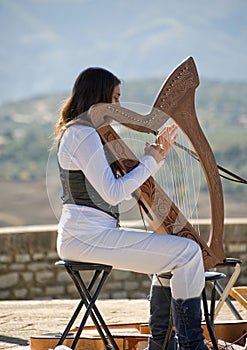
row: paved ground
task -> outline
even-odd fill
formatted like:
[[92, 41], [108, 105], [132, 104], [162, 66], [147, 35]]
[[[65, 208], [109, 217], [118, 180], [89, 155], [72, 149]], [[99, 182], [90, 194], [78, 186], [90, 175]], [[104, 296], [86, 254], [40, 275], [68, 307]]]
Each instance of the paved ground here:
[[[0, 301], [0, 349], [25, 350], [29, 349], [28, 343], [31, 336], [36, 336], [43, 333], [55, 333], [63, 331], [65, 325], [72, 313], [78, 303], [78, 300], [49, 300], [45, 301]], [[147, 300], [100, 300], [97, 304], [104, 318], [107, 323], [126, 323], [139, 322], [146, 323], [148, 319], [149, 308], [149, 304]], [[234, 319], [234, 317], [225, 304], [219, 315], [218, 319], [223, 320]], [[244, 319], [247, 320], [247, 311], [240, 304], [235, 303], [238, 310]]]

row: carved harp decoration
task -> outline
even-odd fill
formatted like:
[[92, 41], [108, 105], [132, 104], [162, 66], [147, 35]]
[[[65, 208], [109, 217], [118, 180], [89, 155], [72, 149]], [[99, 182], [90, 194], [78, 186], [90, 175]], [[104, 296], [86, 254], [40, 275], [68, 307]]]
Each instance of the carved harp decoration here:
[[197, 154], [204, 171], [208, 186], [211, 205], [211, 226], [208, 243], [205, 242], [172, 201], [151, 177], [141, 186], [135, 195], [144, 209], [149, 226], [155, 232], [173, 234], [189, 238], [197, 242], [202, 250], [205, 270], [209, 269], [225, 259], [223, 244], [224, 214], [222, 186], [215, 158], [199, 124], [196, 114], [194, 101], [195, 95], [195, 90], [199, 84], [199, 80], [196, 67], [193, 58], [189, 57], [178, 66], [170, 75], [164, 83], [159, 92], [150, 113], [146, 115], [141, 115], [133, 111], [114, 104], [103, 105], [99, 108], [92, 108], [90, 115], [91, 120], [114, 159], [122, 174], [127, 173], [137, 165], [138, 161], [133, 153], [109, 124], [108, 118], [113, 119], [126, 126], [140, 132], [157, 134], [159, 130], [170, 117], [173, 119], [190, 140]]

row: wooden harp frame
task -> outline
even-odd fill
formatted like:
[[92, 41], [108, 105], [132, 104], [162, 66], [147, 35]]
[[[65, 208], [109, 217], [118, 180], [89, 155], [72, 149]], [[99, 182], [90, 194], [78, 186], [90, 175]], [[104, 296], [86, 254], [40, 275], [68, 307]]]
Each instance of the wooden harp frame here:
[[133, 153], [110, 125], [109, 118], [114, 120], [130, 128], [140, 132], [157, 134], [159, 130], [171, 116], [176, 123], [190, 140], [196, 152], [202, 166], [208, 185], [211, 207], [211, 225], [208, 243], [205, 242], [172, 201], [151, 177], [140, 187], [135, 195], [146, 209], [146, 218], [153, 232], [173, 234], [189, 238], [197, 242], [202, 249], [205, 271], [224, 261], [225, 257], [223, 246], [224, 214], [223, 194], [221, 181], [216, 162], [210, 146], [198, 122], [195, 109], [195, 91], [199, 84], [199, 79], [195, 63], [191, 56], [184, 61], [168, 76], [156, 98], [150, 114], [141, 115], [129, 109], [113, 104], [102, 104], [91, 109], [89, 114], [91, 121], [99, 134], [102, 140], [112, 155], [122, 174], [126, 173], [136, 167], [139, 162]]

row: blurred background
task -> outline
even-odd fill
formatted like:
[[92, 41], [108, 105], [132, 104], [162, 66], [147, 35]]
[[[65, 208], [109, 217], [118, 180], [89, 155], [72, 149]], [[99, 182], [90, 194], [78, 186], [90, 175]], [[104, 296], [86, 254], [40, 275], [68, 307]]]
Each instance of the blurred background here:
[[[0, 0], [0, 143], [0, 226], [9, 226], [57, 223], [60, 203], [54, 152], [51, 148], [53, 143], [53, 130], [62, 104], [69, 95], [75, 79], [84, 68], [91, 66], [101, 66], [112, 71], [123, 80], [122, 89], [122, 100], [152, 105], [161, 85], [171, 71], [182, 61], [190, 55], [194, 58], [199, 72], [200, 84], [196, 93], [196, 108], [199, 121], [211, 145], [219, 164], [243, 177], [247, 178], [247, 71], [246, 67], [247, 51], [247, 2], [240, 0], [216, 0], [212, 2], [201, 0], [176, 1], [156, 0], [113, 0]], [[246, 217], [247, 208], [246, 204], [247, 186], [222, 180], [225, 198], [226, 217]], [[207, 217], [208, 213], [202, 202], [200, 217]]]

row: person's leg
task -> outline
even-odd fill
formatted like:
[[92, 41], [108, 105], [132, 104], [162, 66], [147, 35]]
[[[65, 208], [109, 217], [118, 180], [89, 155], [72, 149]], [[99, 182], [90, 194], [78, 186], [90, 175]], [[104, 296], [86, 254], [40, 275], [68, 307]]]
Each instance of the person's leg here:
[[173, 324], [171, 314], [171, 291], [168, 280], [166, 286], [160, 281], [161, 284], [159, 285], [152, 284], [150, 294], [150, 313], [149, 324], [151, 335], [149, 339], [148, 346], [148, 350], [162, 350], [166, 346], [166, 350], [173, 350], [177, 349], [177, 343], [175, 339], [175, 332], [171, 330]]
[[[178, 342], [179, 344], [179, 349], [183, 350], [187, 349], [190, 350], [194, 349], [203, 350], [207, 349], [204, 343], [204, 338], [201, 326], [201, 298], [199, 297], [184, 299], [176, 299], [172, 298], [171, 292], [169, 284], [170, 284], [169, 274], [164, 278], [154, 275], [150, 296], [150, 315], [149, 324], [151, 332], [151, 336], [149, 339], [148, 350], [173, 350], [178, 349]], [[175, 332], [171, 330], [173, 324], [175, 325], [178, 339], [175, 338]], [[173, 323], [171, 319], [171, 313], [173, 316]]]
[[184, 290], [179, 290], [179, 280], [184, 272], [184, 270], [195, 270], [189, 261], [182, 269], [174, 269], [171, 284], [173, 293], [171, 301], [173, 320], [178, 338], [179, 350], [206, 350], [207, 348], [204, 341], [203, 331], [201, 327], [202, 316], [201, 307], [201, 293], [205, 280], [201, 250], [199, 245], [194, 245], [194, 254], [191, 255], [191, 261], [196, 261], [198, 265], [198, 269], [201, 270], [200, 276], [196, 274], [197, 281], [192, 278], [190, 281], [192, 285], [198, 282], [201, 284], [201, 291], [199, 290], [194, 294], [190, 287], [187, 291], [186, 288], [186, 284]]
[[206, 350], [207, 348], [204, 341], [203, 331], [201, 327], [201, 297], [186, 299], [172, 299], [172, 312], [178, 338], [179, 348], [181, 350]]

